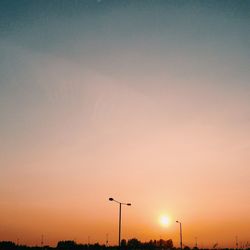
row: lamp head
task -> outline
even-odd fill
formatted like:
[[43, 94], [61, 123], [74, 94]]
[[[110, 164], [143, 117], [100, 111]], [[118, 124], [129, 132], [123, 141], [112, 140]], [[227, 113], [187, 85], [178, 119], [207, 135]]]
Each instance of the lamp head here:
[[113, 201], [114, 199], [113, 198], [109, 198], [109, 201]]
[[127, 206], [131, 206], [131, 203], [127, 203]]

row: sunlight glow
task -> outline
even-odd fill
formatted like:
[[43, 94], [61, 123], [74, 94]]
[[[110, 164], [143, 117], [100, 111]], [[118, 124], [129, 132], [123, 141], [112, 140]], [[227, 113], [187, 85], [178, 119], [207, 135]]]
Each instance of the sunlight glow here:
[[160, 224], [165, 227], [169, 225], [170, 223], [169, 217], [165, 216], [167, 215], [162, 215], [160, 218]]

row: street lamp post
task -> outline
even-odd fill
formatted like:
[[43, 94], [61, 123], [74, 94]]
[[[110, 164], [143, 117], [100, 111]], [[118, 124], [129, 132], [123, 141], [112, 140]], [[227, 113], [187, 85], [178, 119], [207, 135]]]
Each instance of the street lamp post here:
[[119, 204], [119, 228], [118, 243], [119, 247], [121, 247], [121, 211], [122, 205], [132, 206], [131, 205], [131, 203], [123, 203], [116, 200], [112, 198], [109, 198], [109, 201], [113, 201]]
[[180, 224], [180, 249], [182, 249], [182, 223], [179, 221], [177, 221], [175, 222]]

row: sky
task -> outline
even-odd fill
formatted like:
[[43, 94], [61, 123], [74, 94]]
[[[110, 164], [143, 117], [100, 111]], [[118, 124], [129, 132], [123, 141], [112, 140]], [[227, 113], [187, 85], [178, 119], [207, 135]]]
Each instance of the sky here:
[[[55, 245], [59, 240], [72, 239], [79, 243], [96, 242], [105, 243], [107, 235], [111, 245], [117, 244], [118, 232], [118, 204], [107, 200], [112, 197], [122, 202], [131, 202], [132, 207], [122, 207], [122, 238], [129, 239], [135, 237], [142, 241], [161, 238], [173, 240], [176, 247], [179, 243], [179, 225], [174, 221], [181, 220], [183, 228], [183, 244], [193, 247], [197, 236], [199, 247], [212, 247], [217, 241], [220, 247], [235, 247], [235, 236], [243, 244], [250, 240], [250, 68], [250, 1], [110, 0], [36, 0], [0, 0], [0, 118], [0, 240], [10, 240], [22, 244], [39, 245], [44, 234], [44, 244]], [[161, 215], [169, 216], [169, 225], [164, 227], [158, 222]]]

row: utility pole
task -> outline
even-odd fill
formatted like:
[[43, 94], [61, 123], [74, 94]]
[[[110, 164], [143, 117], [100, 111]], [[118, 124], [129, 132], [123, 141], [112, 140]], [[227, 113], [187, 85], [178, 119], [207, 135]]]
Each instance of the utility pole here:
[[108, 247], [109, 243], [109, 234], [107, 232], [106, 237], [106, 247]]
[[44, 237], [42, 233], [41, 238], [41, 247], [43, 247], [44, 243]]
[[179, 221], [177, 221], [175, 222], [180, 224], [180, 249], [182, 250], [182, 223]]
[[121, 246], [121, 211], [122, 205], [132, 206], [131, 205], [131, 203], [126, 203], [120, 202], [112, 198], [109, 198], [109, 201], [113, 201], [119, 204], [119, 230], [118, 241], [118, 245], [120, 249]]

